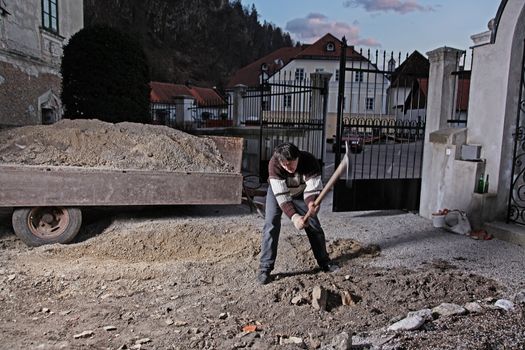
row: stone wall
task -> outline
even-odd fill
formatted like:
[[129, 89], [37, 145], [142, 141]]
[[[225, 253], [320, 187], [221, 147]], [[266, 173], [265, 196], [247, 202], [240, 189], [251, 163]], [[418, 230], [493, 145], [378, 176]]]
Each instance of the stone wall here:
[[14, 125], [41, 124], [43, 117], [42, 109], [44, 106], [46, 117], [55, 120], [60, 118], [62, 110], [59, 99], [61, 88], [60, 66], [63, 46], [67, 43], [70, 37], [83, 27], [83, 0], [58, 0], [58, 33], [54, 33], [42, 28], [42, 0], [37, 0], [5, 2], [4, 6], [9, 13], [0, 16], [0, 127]]
[[39, 74], [29, 74], [20, 67], [4, 62], [0, 62], [0, 126], [38, 124], [42, 123], [39, 103], [38, 98], [50, 90], [57, 96], [60, 96], [61, 88], [61, 80], [60, 76], [47, 71], [35, 64], [31, 67], [34, 73], [43, 72]]

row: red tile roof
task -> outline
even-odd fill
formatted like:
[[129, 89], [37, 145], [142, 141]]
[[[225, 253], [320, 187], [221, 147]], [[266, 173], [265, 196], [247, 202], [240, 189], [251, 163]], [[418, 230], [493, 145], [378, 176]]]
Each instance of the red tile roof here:
[[[296, 56], [296, 59], [326, 59], [339, 60], [341, 53], [341, 41], [334, 36], [332, 34], [328, 33], [318, 40], [313, 44], [309, 45]], [[346, 54], [348, 60], [366, 60], [362, 55], [355, 51], [353, 46], [348, 46]], [[327, 45], [332, 42], [334, 50], [329, 52], [327, 49]]]
[[304, 48], [298, 47], [285, 47], [277, 50], [236, 71], [235, 73], [226, 86], [231, 88], [239, 84], [242, 84], [248, 86], [255, 86], [259, 85], [259, 79], [262, 65], [266, 64], [268, 68], [268, 74], [271, 76], [292, 60]]
[[[289, 47], [281, 48], [236, 71], [228, 83], [226, 88], [232, 88], [238, 84], [242, 84], [248, 86], [258, 86], [261, 72], [261, 66], [266, 63], [268, 75], [272, 76], [294, 59], [318, 59], [339, 60], [341, 49], [341, 41], [332, 35], [328, 33], [313, 44], [309, 45], [303, 45], [300, 47]], [[353, 46], [347, 47], [347, 59], [352, 60], [366, 60], [362, 55], [355, 51]], [[334, 47], [334, 51], [327, 51], [326, 48], [328, 43], [333, 43]]]
[[198, 87], [190, 85], [175, 84], [159, 82], [150, 82], [149, 85], [151, 89], [150, 94], [150, 102], [173, 102], [173, 97], [184, 95], [194, 97], [198, 105], [213, 105], [225, 103], [224, 99], [213, 89], [209, 88]]

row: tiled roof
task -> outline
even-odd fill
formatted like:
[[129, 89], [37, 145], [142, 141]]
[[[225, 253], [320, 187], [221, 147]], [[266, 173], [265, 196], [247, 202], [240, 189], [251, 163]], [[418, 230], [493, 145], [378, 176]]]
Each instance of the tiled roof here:
[[255, 86], [259, 84], [259, 77], [261, 73], [261, 65], [266, 64], [268, 68], [268, 75], [272, 75], [292, 60], [303, 49], [300, 47], [285, 47], [277, 50], [240, 69], [235, 73], [226, 86], [231, 88], [239, 84], [242, 84], [248, 86]]
[[150, 94], [150, 101], [155, 102], [173, 102], [173, 97], [184, 95], [194, 97], [198, 105], [212, 105], [224, 103], [224, 99], [213, 89], [209, 88], [198, 87], [190, 85], [175, 84], [159, 82], [150, 82], [149, 84], [151, 89]]
[[[334, 36], [332, 34], [328, 33], [318, 40], [313, 44], [305, 48], [296, 56], [296, 59], [326, 59], [339, 60], [341, 53], [341, 41]], [[356, 51], [355, 51], [353, 46], [348, 46], [346, 52], [347, 60], [366, 60], [363, 56]], [[327, 45], [333, 44], [333, 51], [327, 51]]]
[[[311, 45], [303, 45], [300, 47], [286, 47], [277, 50], [236, 71], [228, 83], [226, 88], [232, 88], [238, 84], [242, 84], [248, 86], [255, 86], [259, 85], [259, 80], [261, 72], [261, 65], [266, 64], [268, 75], [272, 76], [291, 61], [295, 59], [316, 59], [339, 60], [341, 49], [341, 41], [331, 34], [327, 34]], [[354, 50], [353, 46], [347, 47], [347, 60], [365, 60], [364, 57]], [[327, 51], [327, 44], [333, 44], [333, 51]]]

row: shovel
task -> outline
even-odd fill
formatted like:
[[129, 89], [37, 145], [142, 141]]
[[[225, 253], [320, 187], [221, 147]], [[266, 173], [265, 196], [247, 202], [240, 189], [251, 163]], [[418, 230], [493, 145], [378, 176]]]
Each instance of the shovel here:
[[[321, 205], [320, 204], [327, 194], [332, 188], [345, 170], [349, 173], [351, 167], [349, 153], [349, 145], [347, 141], [345, 144], [346, 148], [346, 152], [339, 165], [335, 170], [331, 177], [328, 181], [319, 195], [314, 202], [315, 206]], [[309, 210], [303, 218], [304, 222], [307, 223], [309, 218], [315, 215], [312, 210]]]

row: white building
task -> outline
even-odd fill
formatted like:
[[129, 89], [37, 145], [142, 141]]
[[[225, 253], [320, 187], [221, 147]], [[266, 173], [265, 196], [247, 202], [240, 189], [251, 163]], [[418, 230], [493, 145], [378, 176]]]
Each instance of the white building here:
[[[329, 139], [336, 131], [337, 106], [340, 71], [341, 41], [331, 34], [327, 34], [312, 44], [299, 47], [282, 48], [238, 70], [226, 86], [231, 89], [242, 87], [257, 87], [262, 79], [267, 80], [272, 86], [272, 91], [262, 102], [264, 111], [290, 111], [290, 114], [308, 112], [312, 101], [305, 101], [300, 94], [293, 93], [303, 89], [309, 85], [308, 81], [312, 73], [324, 72], [330, 74], [327, 110], [326, 135]], [[387, 112], [387, 93], [389, 82], [385, 75], [369, 60], [349, 46], [347, 50], [347, 57], [343, 111], [344, 115], [375, 116], [384, 116]], [[261, 109], [260, 102], [255, 99], [254, 108], [244, 108], [253, 110], [250, 114], [254, 114], [253, 109]], [[255, 90], [252, 94], [256, 95], [260, 93]], [[283, 84], [288, 86], [279, 86]]]

